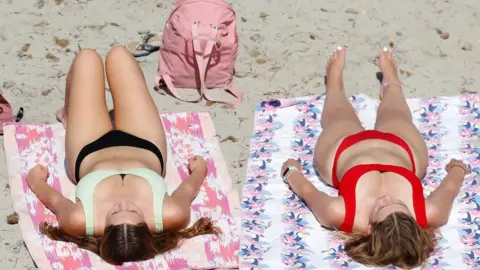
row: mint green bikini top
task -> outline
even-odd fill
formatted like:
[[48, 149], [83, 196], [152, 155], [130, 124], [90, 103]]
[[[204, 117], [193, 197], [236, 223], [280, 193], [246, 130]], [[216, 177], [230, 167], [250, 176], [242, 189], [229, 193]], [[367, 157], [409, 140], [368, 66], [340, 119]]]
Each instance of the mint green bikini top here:
[[82, 203], [85, 215], [86, 227], [86, 236], [94, 236], [94, 212], [93, 197], [94, 191], [97, 185], [106, 178], [115, 175], [125, 174], [128, 175], [134, 175], [145, 179], [152, 187], [154, 211], [156, 233], [162, 232], [163, 228], [162, 211], [163, 213], [163, 201], [164, 197], [167, 192], [167, 188], [165, 183], [163, 177], [156, 172], [152, 170], [144, 168], [137, 168], [139, 169], [123, 170], [124, 171], [116, 170], [100, 170], [89, 173], [82, 178], [78, 183], [76, 188], [75, 195]]

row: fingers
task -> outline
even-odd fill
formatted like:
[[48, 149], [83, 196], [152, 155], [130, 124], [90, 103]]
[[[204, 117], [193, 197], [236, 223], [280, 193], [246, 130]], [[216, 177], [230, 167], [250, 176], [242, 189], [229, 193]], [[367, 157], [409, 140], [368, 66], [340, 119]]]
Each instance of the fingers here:
[[194, 162], [200, 160], [204, 160], [204, 158], [202, 156], [196, 155], [188, 159], [189, 162]]
[[38, 164], [32, 169], [37, 169], [39, 170], [48, 172], [48, 168], [40, 164]]
[[290, 158], [286, 161], [285, 161], [282, 167], [286, 167], [290, 165], [294, 165], [298, 167], [299, 164], [297, 160], [292, 158]]
[[465, 170], [465, 174], [470, 174], [472, 171], [469, 165], [468, 165], [461, 160], [455, 159], [451, 159], [449, 163], [447, 164], [445, 169], [446, 169], [448, 173], [453, 167], [457, 166], [462, 168]]
[[47, 176], [48, 178], [49, 172], [48, 167], [41, 165], [40, 165], [42, 172], [44, 172]]

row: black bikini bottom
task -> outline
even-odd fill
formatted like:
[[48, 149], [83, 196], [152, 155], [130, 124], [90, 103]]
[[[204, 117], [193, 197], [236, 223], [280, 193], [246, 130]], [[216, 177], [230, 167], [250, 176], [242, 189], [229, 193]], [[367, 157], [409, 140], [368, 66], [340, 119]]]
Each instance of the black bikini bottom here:
[[99, 138], [91, 143], [83, 147], [78, 156], [75, 163], [75, 177], [77, 184], [80, 179], [79, 173], [81, 164], [86, 157], [90, 154], [103, 149], [118, 146], [126, 146], [144, 149], [150, 151], [155, 154], [158, 158], [160, 162], [162, 175], [164, 170], [164, 162], [162, 154], [158, 147], [151, 142], [146, 140], [122, 131], [118, 130], [111, 130], [104, 135]]

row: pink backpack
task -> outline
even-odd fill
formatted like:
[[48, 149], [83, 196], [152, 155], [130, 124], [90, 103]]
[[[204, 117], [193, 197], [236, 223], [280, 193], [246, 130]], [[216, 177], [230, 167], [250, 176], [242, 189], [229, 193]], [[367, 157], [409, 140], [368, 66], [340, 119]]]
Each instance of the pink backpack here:
[[2, 94], [0, 92], [0, 135], [4, 134], [3, 133], [3, 124], [6, 123], [13, 122], [13, 111], [8, 101], [4, 98]]
[[[235, 12], [231, 6], [222, 0], [176, 0], [176, 6], [167, 21], [164, 30], [158, 59], [159, 65], [155, 83], [157, 88], [162, 81], [174, 97], [189, 102], [198, 102], [204, 97], [208, 100], [227, 104], [235, 106], [241, 103], [243, 94], [235, 88], [232, 82], [238, 47], [238, 38], [236, 30], [236, 21]], [[233, 102], [223, 102], [212, 98], [209, 94], [209, 88], [223, 88], [238, 98]], [[200, 97], [196, 100], [186, 100], [179, 97], [176, 88], [195, 88], [200, 89]]]

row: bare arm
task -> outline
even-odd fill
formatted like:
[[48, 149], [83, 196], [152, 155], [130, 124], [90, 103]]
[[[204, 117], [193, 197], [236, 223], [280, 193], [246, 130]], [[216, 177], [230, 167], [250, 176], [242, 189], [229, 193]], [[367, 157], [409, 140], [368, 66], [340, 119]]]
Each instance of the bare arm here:
[[47, 182], [48, 174], [48, 168], [38, 165], [31, 169], [27, 177], [27, 182], [29, 186], [43, 204], [55, 214], [57, 218], [61, 227], [67, 227], [67, 230], [71, 228], [73, 210], [75, 204], [70, 200], [66, 198], [59, 192], [53, 188], [49, 186]]
[[70, 200], [66, 198], [59, 192], [53, 188], [48, 185], [45, 180], [41, 179], [33, 180], [33, 184], [29, 185], [32, 190], [37, 196], [42, 203], [56, 215], [59, 222], [60, 222], [66, 218], [64, 217], [68, 217], [73, 207], [74, 203]]
[[189, 160], [189, 166], [191, 173], [189, 177], [183, 181], [167, 200], [168, 200], [167, 206], [164, 210], [163, 215], [164, 225], [166, 230], [174, 230], [174, 231], [183, 229], [188, 226], [190, 219], [190, 213], [191, 203], [199, 193], [202, 184], [205, 179], [207, 171], [207, 163], [203, 158], [196, 156]]
[[187, 179], [183, 181], [177, 189], [173, 192], [171, 196], [179, 199], [183, 201], [188, 202], [189, 207], [191, 205], [190, 204], [195, 198], [198, 194], [201, 186], [205, 178], [205, 174], [201, 171], [193, 171]]
[[455, 198], [460, 190], [463, 181], [466, 173], [465, 169], [457, 166], [451, 168], [449, 172], [437, 189], [427, 198], [426, 205], [427, 216], [430, 226], [436, 228], [445, 225], [448, 221], [451, 209]]
[[320, 191], [300, 172], [296, 171], [292, 171], [292, 172], [288, 174], [288, 181], [293, 191], [298, 197], [304, 201], [314, 214], [319, 223], [326, 227], [331, 228], [337, 227], [339, 218], [336, 210], [339, 209], [334, 206], [334, 198], [325, 193]]

